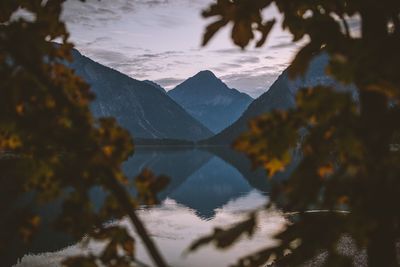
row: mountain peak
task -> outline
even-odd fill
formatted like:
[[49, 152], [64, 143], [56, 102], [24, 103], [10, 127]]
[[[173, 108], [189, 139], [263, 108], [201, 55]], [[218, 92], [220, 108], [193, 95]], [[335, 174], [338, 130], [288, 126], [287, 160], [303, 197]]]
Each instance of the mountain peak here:
[[182, 83], [175, 88], [178, 88], [182, 86], [180, 85], [185, 85], [191, 87], [193, 91], [194, 90], [198, 90], [199, 89], [207, 91], [207, 90], [211, 93], [216, 89], [229, 89], [212, 71], [208, 70], [202, 70]]
[[193, 75], [193, 79], [194, 77], [209, 78], [218, 79], [214, 73], [212, 71], [208, 70], [203, 70], [199, 72], [194, 76]]
[[236, 120], [248, 106], [252, 100], [251, 97], [236, 90], [232, 90], [209, 70], [201, 71], [200, 72], [183, 82], [167, 93], [173, 100], [184, 108], [187, 112], [213, 132], [216, 133], [228, 126]]

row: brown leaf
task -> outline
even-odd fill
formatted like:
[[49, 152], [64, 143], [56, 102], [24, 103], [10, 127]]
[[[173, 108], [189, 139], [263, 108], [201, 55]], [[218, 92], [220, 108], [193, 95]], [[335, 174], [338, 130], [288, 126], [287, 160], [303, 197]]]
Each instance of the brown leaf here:
[[251, 25], [251, 22], [248, 20], [242, 20], [235, 22], [235, 23], [233, 27], [231, 36], [234, 43], [242, 48], [245, 48], [253, 37], [254, 37]]
[[228, 23], [228, 21], [223, 19], [221, 19], [212, 23], [207, 26], [205, 32], [203, 36], [203, 40], [202, 45], [203, 46], [207, 45], [208, 43], [218, 30], [224, 26]]
[[265, 42], [272, 28], [276, 21], [273, 19], [264, 24], [259, 24], [258, 29], [258, 31], [260, 31], [262, 35], [260, 39], [256, 44], [256, 47], [261, 47]]

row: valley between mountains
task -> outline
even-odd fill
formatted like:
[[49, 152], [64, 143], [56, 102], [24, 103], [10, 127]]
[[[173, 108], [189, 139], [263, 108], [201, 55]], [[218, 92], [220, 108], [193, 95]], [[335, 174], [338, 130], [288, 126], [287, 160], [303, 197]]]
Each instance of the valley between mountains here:
[[309, 86], [324, 85], [332, 86], [340, 90], [352, 90], [351, 86], [345, 87], [332, 79], [325, 74], [325, 67], [329, 59], [325, 53], [314, 58], [304, 76], [292, 80], [288, 79], [287, 70], [282, 73], [270, 88], [265, 88], [265, 93], [255, 99], [246, 94], [228, 86], [213, 73], [208, 70], [201, 71], [184, 81], [168, 92], [155, 82], [147, 80], [143, 81], [137, 80], [115, 70], [100, 64], [83, 55], [78, 50], [73, 50], [73, 60], [69, 65], [74, 71], [90, 85], [97, 98], [91, 103], [91, 109], [95, 117], [115, 117], [119, 124], [130, 132], [137, 145], [153, 145], [157, 146], [170, 145], [187, 145], [228, 146], [247, 129], [248, 121], [266, 112], [276, 109], [287, 109], [295, 106], [295, 93], [301, 88]]

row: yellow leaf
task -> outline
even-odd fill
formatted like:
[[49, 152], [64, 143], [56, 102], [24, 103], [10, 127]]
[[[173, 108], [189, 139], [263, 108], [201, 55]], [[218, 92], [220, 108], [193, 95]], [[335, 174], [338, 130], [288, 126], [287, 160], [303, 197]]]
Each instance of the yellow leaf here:
[[49, 97], [45, 99], [45, 105], [46, 107], [51, 109], [55, 107], [56, 105], [56, 104], [55, 100]]
[[30, 220], [30, 224], [35, 227], [36, 227], [40, 224], [41, 220], [42, 219], [38, 216], [33, 216]]
[[8, 139], [8, 144], [7, 144], [10, 149], [15, 149], [22, 146], [22, 142], [21, 142], [20, 138], [14, 135], [12, 136]]
[[16, 111], [18, 115], [22, 115], [24, 111], [24, 105], [22, 104], [20, 104], [16, 106]]
[[284, 162], [275, 158], [265, 163], [265, 168], [269, 171], [269, 175], [272, 176], [274, 176], [277, 172], [282, 171], [283, 171], [285, 166]]
[[324, 139], [326, 139], [326, 140], [331, 138], [333, 135], [334, 130], [332, 129], [329, 130], [324, 133]]
[[320, 177], [324, 177], [333, 173], [333, 168], [332, 164], [327, 164], [329, 165], [321, 166], [318, 170], [318, 174]]
[[314, 115], [309, 118], [309, 122], [311, 125], [315, 125], [317, 123], [317, 119], [315, 115]]
[[107, 156], [111, 156], [113, 152], [114, 148], [113, 150], [113, 147], [108, 145], [109, 146], [104, 146], [102, 149], [104, 154]]
[[347, 196], [342, 196], [338, 198], [338, 203], [340, 204], [344, 204], [348, 203], [349, 199], [349, 197]]

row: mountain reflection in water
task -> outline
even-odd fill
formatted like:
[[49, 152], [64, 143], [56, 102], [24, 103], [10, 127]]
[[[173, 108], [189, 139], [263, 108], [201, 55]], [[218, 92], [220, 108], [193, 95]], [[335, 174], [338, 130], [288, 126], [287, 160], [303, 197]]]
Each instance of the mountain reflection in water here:
[[[159, 199], [162, 200], [169, 198], [173, 199], [178, 203], [183, 205], [196, 211], [197, 215], [205, 219], [212, 218], [216, 209], [227, 203], [231, 200], [247, 194], [254, 189], [264, 193], [268, 192], [269, 188], [265, 174], [262, 170], [253, 171], [250, 162], [246, 157], [239, 153], [229, 149], [220, 149], [212, 151], [208, 150], [187, 150], [165, 149], [161, 150], [141, 149], [124, 164], [123, 168], [128, 177], [134, 177], [140, 173], [143, 168], [148, 168], [157, 175], [166, 175], [170, 177], [170, 182], [167, 188], [159, 194]], [[135, 194], [133, 188], [131, 194]]]
[[[266, 203], [269, 188], [267, 179], [261, 170], [252, 171], [250, 163], [247, 158], [238, 153], [228, 149], [200, 150], [190, 150], [165, 148], [156, 150], [147, 148], [139, 148], [135, 153], [123, 166], [124, 170], [128, 177], [134, 177], [144, 168], [148, 168], [156, 174], [163, 174], [169, 176], [171, 180], [168, 186], [159, 196], [162, 204], [156, 207], [140, 210], [139, 214], [170, 265], [175, 266], [227, 266], [239, 256], [243, 256], [274, 241], [266, 237], [281, 227], [284, 220], [278, 212], [271, 214], [263, 214], [262, 224], [253, 240], [244, 240], [231, 249], [223, 252], [215, 250], [212, 246], [204, 248], [186, 257], [182, 257], [182, 253], [194, 239], [210, 232], [216, 226], [223, 226], [231, 224], [244, 218], [246, 211], [262, 206]], [[24, 256], [16, 266], [58, 266], [63, 257], [80, 253], [81, 247], [75, 241], [55, 235], [49, 235], [49, 231], [43, 231], [36, 236], [35, 246], [23, 251], [18, 251], [18, 255], [13, 255], [14, 259]], [[101, 190], [93, 190], [91, 197], [95, 205], [102, 202], [104, 195]], [[142, 245], [138, 242], [137, 252], [140, 260], [151, 263]], [[101, 244], [91, 244], [90, 249], [96, 251], [100, 250]], [[135, 191], [131, 189], [133, 196]], [[127, 223], [123, 221], [117, 223]]]

